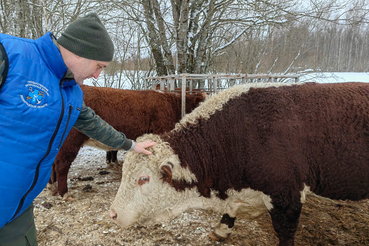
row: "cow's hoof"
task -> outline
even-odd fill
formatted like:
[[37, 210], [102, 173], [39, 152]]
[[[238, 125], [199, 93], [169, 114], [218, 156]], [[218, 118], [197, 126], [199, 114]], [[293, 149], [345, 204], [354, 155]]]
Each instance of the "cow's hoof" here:
[[220, 242], [226, 239], [227, 238], [222, 237], [214, 232], [211, 232], [209, 235], [210, 238], [214, 241]]
[[107, 168], [110, 169], [121, 169], [123, 164], [123, 161], [117, 161], [113, 162], [107, 163]]
[[68, 193], [64, 194], [64, 196], [62, 197], [62, 201], [63, 200], [68, 202], [76, 200], [74, 199], [76, 198], [72, 198], [74, 197]]
[[117, 161], [111, 163], [116, 167], [114, 168], [121, 168], [123, 164], [124, 161], [115, 160]]

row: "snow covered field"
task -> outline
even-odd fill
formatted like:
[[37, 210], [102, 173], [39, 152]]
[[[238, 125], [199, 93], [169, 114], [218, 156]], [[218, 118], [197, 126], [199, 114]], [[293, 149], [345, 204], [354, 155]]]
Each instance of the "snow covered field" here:
[[369, 82], [369, 73], [365, 73], [345, 72], [341, 72], [339, 73], [314, 73], [303, 75], [300, 77], [300, 81], [303, 82], [308, 82], [327, 83], [348, 82]]
[[[300, 76], [299, 81], [303, 82], [331, 83], [352, 82], [369, 82], [369, 73], [363, 72], [358, 73], [356, 72], [323, 72], [321, 73], [315, 73], [293, 74], [289, 74], [287, 75]], [[100, 75], [99, 80], [93, 79], [89, 79], [85, 80], [84, 84], [92, 86], [105, 86], [109, 87], [127, 89], [131, 89], [132, 79], [127, 79], [129, 78], [123, 79], [121, 77], [120, 85], [114, 81], [119, 81], [119, 77], [117, 74], [116, 78], [110, 77], [105, 81], [104, 75]], [[236, 82], [240, 84], [240, 81]], [[220, 81], [217, 83], [221, 83]]]

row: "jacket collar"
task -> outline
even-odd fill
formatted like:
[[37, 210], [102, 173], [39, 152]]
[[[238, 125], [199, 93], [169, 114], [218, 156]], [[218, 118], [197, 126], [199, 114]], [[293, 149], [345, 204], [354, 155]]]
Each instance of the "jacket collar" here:
[[48, 66], [52, 70], [59, 80], [63, 80], [63, 86], [72, 86], [76, 84], [74, 77], [72, 73], [66, 66], [63, 59], [58, 46], [55, 36], [51, 32], [47, 32], [45, 35], [35, 40], [37, 46], [43, 58]]

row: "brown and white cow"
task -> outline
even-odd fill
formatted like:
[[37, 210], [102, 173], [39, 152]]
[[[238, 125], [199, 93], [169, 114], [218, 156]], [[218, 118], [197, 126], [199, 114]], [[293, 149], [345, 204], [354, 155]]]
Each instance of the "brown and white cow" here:
[[266, 212], [270, 214], [280, 245], [293, 245], [302, 205], [309, 193], [332, 199], [340, 199], [359, 200], [369, 198], [369, 84], [360, 83], [321, 84], [308, 83], [299, 85], [249, 84], [231, 88], [207, 100], [190, 114], [186, 115], [174, 129], [166, 134], [156, 135], [151, 134], [140, 137], [138, 141], [151, 139], [158, 143], [152, 150], [153, 154], [149, 156], [132, 152], [126, 155], [122, 173], [122, 183], [111, 207], [110, 215], [117, 224], [126, 227], [136, 223], [152, 224], [178, 215], [189, 208], [201, 208], [212, 209], [223, 214], [223, 218], [211, 236], [216, 239], [226, 238], [230, 233], [236, 217], [250, 219], [254, 219]]

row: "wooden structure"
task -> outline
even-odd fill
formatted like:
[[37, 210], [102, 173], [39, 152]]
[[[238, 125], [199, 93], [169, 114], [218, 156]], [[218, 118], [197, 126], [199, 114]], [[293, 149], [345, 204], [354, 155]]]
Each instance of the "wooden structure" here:
[[299, 82], [299, 75], [282, 75], [248, 74], [237, 74], [233, 75], [229, 74], [177, 74], [179, 75], [174, 75], [150, 77], [145, 78], [144, 85], [144, 90], [151, 89], [156, 89], [182, 92], [182, 117], [185, 115], [185, 92], [193, 93], [194, 88], [194, 82], [201, 84], [200, 88], [196, 88], [196, 90], [201, 89], [201, 91], [211, 95], [225, 89], [235, 85], [248, 83], [263, 82], [295, 83]]

